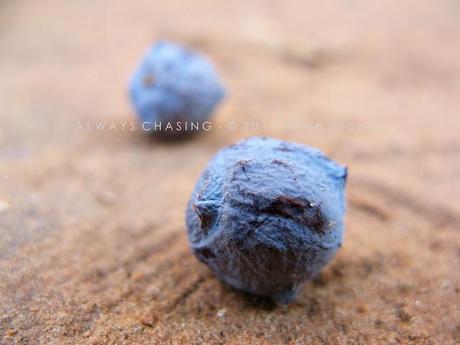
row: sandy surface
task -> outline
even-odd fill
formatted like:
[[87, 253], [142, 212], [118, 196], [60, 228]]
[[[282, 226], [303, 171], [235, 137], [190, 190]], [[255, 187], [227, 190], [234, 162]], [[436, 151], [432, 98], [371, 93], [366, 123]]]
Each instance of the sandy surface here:
[[[324, 4], [280, 1], [261, 2], [229, 1], [218, 4], [210, 1], [139, 1], [129, 6], [123, 1], [42, 1], [0, 2], [0, 296], [0, 343], [5, 344], [454, 344], [460, 343], [460, 25], [458, 1], [331, 1]], [[306, 285], [295, 304], [276, 308], [266, 301], [231, 290], [213, 277], [190, 253], [185, 236], [184, 211], [191, 190], [204, 165], [219, 148], [250, 135], [270, 135], [315, 146], [349, 168], [347, 229], [343, 248], [317, 279]], [[125, 93], [128, 77], [148, 45], [155, 39], [164, 37], [179, 40], [211, 56], [229, 88], [229, 96], [216, 115], [211, 132], [179, 144], [156, 143], [138, 131], [122, 130], [122, 124], [134, 118]], [[116, 129], [95, 130], [96, 122], [115, 124]]]

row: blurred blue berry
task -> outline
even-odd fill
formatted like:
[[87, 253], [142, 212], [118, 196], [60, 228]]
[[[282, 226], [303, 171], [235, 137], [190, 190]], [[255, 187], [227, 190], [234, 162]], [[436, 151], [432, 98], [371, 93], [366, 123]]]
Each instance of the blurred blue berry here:
[[[131, 100], [142, 123], [142, 128], [147, 131], [153, 131], [172, 136], [187, 134], [185, 127], [195, 129], [192, 124], [200, 124], [209, 119], [218, 103], [223, 99], [225, 92], [214, 68], [208, 59], [177, 44], [166, 42], [158, 42], [150, 48], [131, 78], [129, 89]], [[177, 122], [182, 126], [178, 129]]]

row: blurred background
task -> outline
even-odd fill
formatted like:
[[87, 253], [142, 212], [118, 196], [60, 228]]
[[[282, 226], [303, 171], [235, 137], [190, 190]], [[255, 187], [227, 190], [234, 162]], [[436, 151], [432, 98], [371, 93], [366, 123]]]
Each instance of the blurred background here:
[[[460, 21], [460, 3], [454, 0], [362, 1], [357, 0], [314, 2], [287, 1], [219, 2], [205, 0], [183, 1], [45, 1], [0, 1], [0, 338], [6, 343], [260, 343], [381, 343], [454, 344], [460, 342], [460, 276], [460, 215]], [[185, 237], [184, 208], [197, 178], [209, 159], [222, 147], [252, 135], [267, 135], [314, 146], [349, 168], [347, 231], [343, 249], [318, 279], [307, 285], [296, 303], [288, 308], [272, 308], [259, 300], [239, 294], [219, 283], [190, 253]], [[136, 119], [127, 96], [128, 79], [148, 47], [159, 38], [177, 41], [210, 57], [228, 89], [228, 96], [212, 118], [213, 130], [179, 144], [152, 142], [143, 132], [124, 129], [122, 124]], [[97, 122], [106, 124], [103, 130], [96, 128]]]

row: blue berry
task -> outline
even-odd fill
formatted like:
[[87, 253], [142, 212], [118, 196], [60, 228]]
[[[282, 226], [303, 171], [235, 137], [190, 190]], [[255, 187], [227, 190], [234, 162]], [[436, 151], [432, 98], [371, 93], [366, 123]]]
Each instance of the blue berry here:
[[237, 143], [221, 150], [210, 162], [195, 186], [186, 213], [189, 241], [196, 257], [208, 265], [221, 280], [238, 289], [254, 294], [271, 297], [277, 302], [282, 304], [291, 302], [305, 281], [315, 275], [335, 254], [342, 242], [343, 218], [345, 211], [345, 189], [347, 169], [330, 160], [320, 150], [275, 139], [254, 137]]
[[224, 89], [211, 63], [203, 56], [178, 45], [167, 42], [159, 42], [151, 47], [131, 78], [129, 90], [131, 99], [142, 125], [142, 129], [170, 136], [177, 136], [185, 134], [189, 131], [200, 129], [201, 124], [210, 117], [217, 104], [221, 101], [225, 93]]

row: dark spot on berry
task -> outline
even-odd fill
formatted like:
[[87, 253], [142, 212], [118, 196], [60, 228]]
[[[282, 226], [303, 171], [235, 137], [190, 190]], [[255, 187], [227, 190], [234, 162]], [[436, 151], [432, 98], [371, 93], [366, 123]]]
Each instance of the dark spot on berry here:
[[153, 86], [155, 83], [155, 79], [153, 75], [151, 74], [147, 74], [143, 79], [143, 85], [147, 87]]
[[206, 263], [207, 263], [209, 259], [213, 259], [217, 256], [213, 253], [213, 251], [207, 248], [206, 248], [195, 249], [195, 253], [200, 260]]

